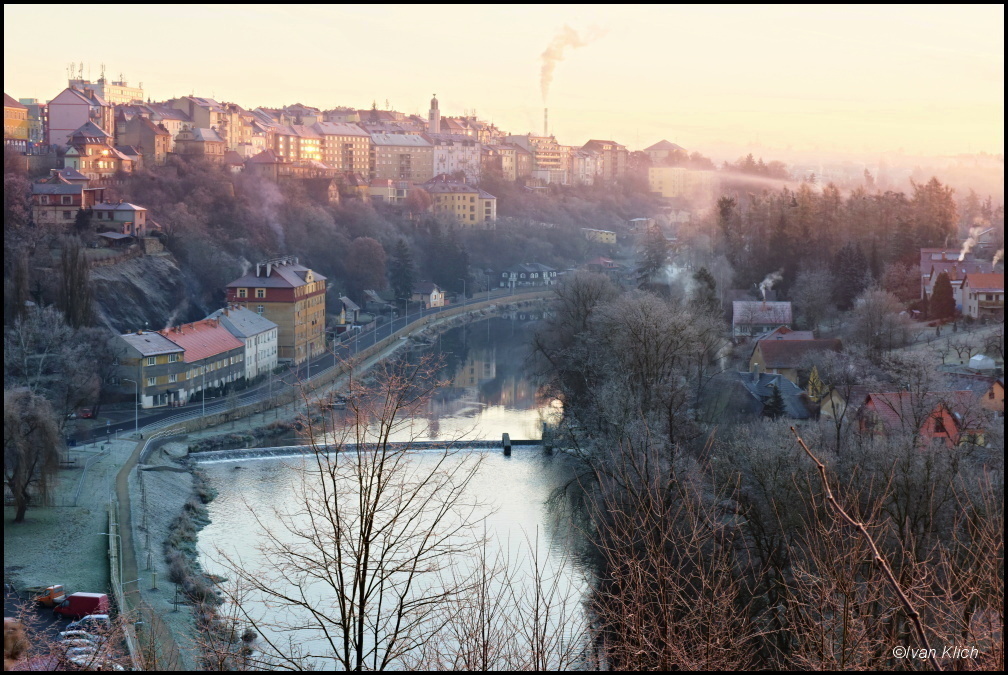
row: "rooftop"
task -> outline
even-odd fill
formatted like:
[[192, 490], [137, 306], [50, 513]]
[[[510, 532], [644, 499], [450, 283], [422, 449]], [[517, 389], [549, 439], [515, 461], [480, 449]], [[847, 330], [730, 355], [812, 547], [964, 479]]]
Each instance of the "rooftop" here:
[[210, 314], [207, 319], [219, 319], [221, 324], [234, 336], [241, 339], [245, 339], [278, 328], [277, 324], [253, 311], [243, 307], [228, 307], [216, 311]]
[[251, 271], [242, 277], [228, 284], [227, 288], [248, 287], [273, 288], [290, 288], [299, 287], [317, 281], [326, 281], [325, 277], [298, 263], [296, 258], [285, 258], [263, 262], [257, 264], [255, 272]]
[[121, 336], [124, 341], [139, 352], [143, 356], [153, 356], [163, 354], [180, 352], [184, 351], [182, 347], [157, 332], [143, 331], [138, 331], [135, 333], [128, 333]]
[[244, 344], [232, 335], [228, 329], [215, 320], [204, 320], [161, 330], [157, 332], [185, 350], [184, 359], [185, 363], [192, 363], [236, 349], [244, 348]]

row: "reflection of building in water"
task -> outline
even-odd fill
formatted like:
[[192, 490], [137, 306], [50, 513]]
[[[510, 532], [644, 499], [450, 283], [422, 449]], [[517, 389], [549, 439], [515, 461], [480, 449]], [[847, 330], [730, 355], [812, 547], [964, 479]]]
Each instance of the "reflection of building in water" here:
[[452, 386], [458, 388], [470, 388], [477, 387], [482, 383], [496, 378], [496, 348], [489, 350], [472, 350], [464, 364], [455, 374], [452, 380]]
[[537, 387], [520, 374], [505, 376], [498, 381], [499, 388], [495, 387], [491, 390], [484, 390], [482, 398], [487, 405], [523, 409], [532, 409], [538, 407]]
[[539, 321], [553, 316], [556, 313], [548, 309], [538, 308], [533, 310], [528, 310], [524, 309], [518, 310], [513, 310], [501, 313], [501, 318], [514, 321], [529, 322]]

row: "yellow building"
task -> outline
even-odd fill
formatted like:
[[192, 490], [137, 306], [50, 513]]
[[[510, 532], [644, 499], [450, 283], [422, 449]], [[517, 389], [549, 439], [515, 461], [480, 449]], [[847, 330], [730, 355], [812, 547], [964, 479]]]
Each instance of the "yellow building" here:
[[299, 364], [322, 353], [324, 348], [326, 278], [299, 264], [297, 257], [283, 257], [258, 263], [255, 270], [227, 285], [227, 302], [248, 308], [278, 325], [278, 360]]
[[588, 241], [605, 244], [616, 244], [616, 233], [613, 231], [585, 228], [581, 228], [582, 233]]
[[713, 197], [717, 184], [716, 172], [690, 169], [682, 167], [659, 167], [649, 167], [648, 174], [650, 192], [657, 193], [666, 198], [675, 198], [679, 197], [708, 199]]
[[371, 138], [369, 134], [355, 124], [335, 122], [317, 122], [311, 128], [322, 137], [322, 161], [329, 166], [341, 172], [351, 172], [365, 175], [369, 173], [369, 161], [371, 150]]
[[371, 133], [371, 144], [370, 179], [381, 179], [408, 180], [418, 183], [430, 180], [433, 176], [433, 145], [422, 136], [410, 134], [397, 134]]
[[496, 219], [496, 197], [479, 188], [463, 183], [453, 181], [449, 176], [442, 174], [420, 186], [431, 196], [433, 212], [451, 214], [460, 225], [472, 227], [492, 224]]
[[4, 98], [4, 145], [20, 152], [26, 152], [29, 133], [28, 108], [5, 93]]

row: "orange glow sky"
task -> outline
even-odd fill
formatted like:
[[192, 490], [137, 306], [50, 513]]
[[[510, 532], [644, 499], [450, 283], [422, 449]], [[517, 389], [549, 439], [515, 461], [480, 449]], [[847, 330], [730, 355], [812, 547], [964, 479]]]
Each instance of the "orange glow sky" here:
[[425, 114], [431, 94], [437, 92], [444, 115], [470, 110], [514, 133], [542, 130], [541, 55], [562, 26], [603, 35], [558, 62], [548, 101], [552, 129], [563, 144], [582, 144], [590, 138], [612, 138], [637, 150], [663, 138], [706, 153], [754, 148], [769, 156], [773, 149], [936, 155], [969, 152], [1004, 153], [1004, 6], [713, 7], [649, 6], [269, 6], [4, 6], [4, 90], [15, 98], [52, 99], [66, 84], [66, 64], [83, 61], [93, 80], [105, 62], [110, 80], [122, 72], [131, 84], [141, 82], [153, 100], [193, 93], [250, 107], [303, 103], [323, 108], [340, 105], [370, 107], [372, 100], [409, 113]]

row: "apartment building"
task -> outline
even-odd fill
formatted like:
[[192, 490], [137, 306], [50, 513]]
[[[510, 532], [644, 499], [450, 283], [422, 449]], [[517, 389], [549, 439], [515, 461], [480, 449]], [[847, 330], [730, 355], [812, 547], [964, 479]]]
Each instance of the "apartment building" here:
[[340, 122], [317, 122], [311, 126], [315, 132], [321, 136], [321, 161], [340, 172], [350, 172], [364, 174], [368, 174], [369, 170], [371, 137], [368, 133], [355, 124]]
[[298, 364], [318, 355], [326, 348], [324, 339], [326, 278], [299, 263], [296, 257], [287, 256], [257, 263], [255, 271], [227, 284], [227, 300], [230, 305], [240, 305], [270, 320], [278, 326], [277, 348], [279, 361]]
[[420, 135], [402, 134], [371, 134], [371, 148], [370, 179], [379, 179], [409, 180], [417, 183], [430, 180], [433, 176], [433, 147], [430, 141]]

